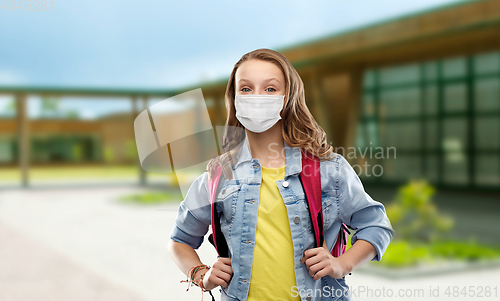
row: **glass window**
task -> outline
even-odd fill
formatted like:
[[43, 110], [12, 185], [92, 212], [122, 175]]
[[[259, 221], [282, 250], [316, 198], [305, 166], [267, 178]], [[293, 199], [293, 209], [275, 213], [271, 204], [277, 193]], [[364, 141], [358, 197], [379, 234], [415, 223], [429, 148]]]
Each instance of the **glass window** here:
[[444, 183], [449, 184], [463, 185], [468, 184], [468, 180], [467, 171], [468, 166], [467, 161], [465, 155], [461, 154], [456, 154], [453, 158], [455, 159], [451, 160], [449, 155], [449, 153], [444, 162], [444, 172], [443, 177]]
[[500, 159], [499, 155], [476, 155], [475, 177], [475, 181], [477, 185], [484, 186], [500, 186]]
[[425, 145], [426, 149], [430, 150], [434, 150], [438, 149], [438, 123], [437, 119], [430, 119], [426, 121], [425, 126], [426, 129], [425, 134]]
[[448, 184], [467, 184], [468, 180], [467, 171], [467, 160], [466, 156], [467, 138], [467, 123], [466, 118], [445, 118], [443, 125], [443, 139], [442, 143], [444, 154], [444, 182]]
[[500, 70], [500, 54], [497, 52], [491, 52], [493, 53], [479, 54], [475, 56], [474, 57], [474, 73], [478, 75], [491, 73], [494, 72], [499, 72]]
[[393, 89], [389, 90], [381, 91], [380, 96], [380, 113], [381, 117], [408, 116], [412, 116], [421, 114], [420, 105], [420, 91], [419, 87], [412, 87], [410, 88]]
[[454, 141], [452, 142], [447, 142], [453, 145], [459, 145], [459, 149], [464, 149], [467, 144], [467, 137], [468, 133], [467, 120], [465, 117], [459, 117], [457, 118], [445, 118], [443, 124], [443, 147], [447, 148], [446, 145], [447, 141]]
[[475, 122], [475, 145], [477, 149], [498, 149], [500, 153], [500, 117], [481, 117], [477, 116]]
[[386, 180], [395, 181], [406, 181], [410, 179], [417, 179], [422, 177], [421, 171], [422, 163], [420, 155], [408, 154], [398, 154], [396, 158], [392, 157], [384, 159], [382, 162], [383, 169], [383, 173], [381, 177]]
[[496, 77], [494, 78], [480, 79], [476, 79], [475, 83], [474, 92], [474, 102], [475, 110], [479, 112], [494, 110], [500, 110], [500, 78]]
[[13, 163], [14, 161], [14, 155], [12, 145], [12, 141], [10, 137], [0, 137], [0, 163]]
[[16, 102], [14, 98], [15, 97], [0, 95], [0, 118], [14, 118], [16, 115], [17, 109]]
[[424, 99], [425, 109], [424, 113], [428, 115], [436, 115], [438, 111], [438, 92], [437, 85], [433, 84], [431, 84], [426, 86], [424, 91], [423, 94]]
[[363, 106], [363, 115], [367, 117], [374, 116], [375, 114], [375, 106], [374, 95], [371, 93], [367, 93], [363, 94], [363, 103], [362, 108]]
[[[377, 103], [372, 94], [366, 92], [363, 98], [363, 111], [365, 130], [365, 146], [379, 138], [382, 148], [394, 147], [398, 150], [397, 159], [385, 158], [379, 161], [384, 167], [382, 180], [398, 182], [421, 176], [436, 184], [457, 185], [500, 186], [500, 50], [471, 56], [459, 56], [433, 61], [427, 61], [367, 71], [364, 84], [377, 89]], [[468, 76], [472, 76], [473, 87], [469, 87]], [[471, 109], [469, 96], [473, 98]], [[474, 164], [474, 170], [470, 168], [469, 164]], [[379, 118], [374, 118], [377, 111]], [[473, 128], [469, 127], [473, 121]]]
[[406, 121], [402, 122], [396, 122], [386, 123], [384, 127], [384, 131], [381, 130], [381, 134], [383, 141], [383, 145], [386, 147], [396, 147], [396, 149], [412, 150], [421, 148], [421, 123], [417, 121]]
[[444, 112], [456, 112], [465, 111], [467, 107], [467, 91], [465, 83], [458, 83], [454, 84], [449, 84], [444, 86]]
[[383, 86], [400, 84], [411, 83], [418, 83], [420, 79], [420, 69], [419, 64], [412, 64], [410, 65], [405, 65], [394, 67], [390, 67], [381, 69], [379, 73], [379, 77], [380, 85]]
[[434, 62], [427, 62], [423, 64], [424, 72], [423, 77], [424, 75], [424, 79], [428, 81], [437, 79], [437, 63], [433, 61]]
[[364, 73], [363, 82], [363, 87], [366, 88], [370, 88], [374, 87], [375, 83], [375, 71], [373, 70], [369, 70]]
[[463, 57], [456, 57], [454, 58], [446, 59], [442, 61], [442, 74], [443, 78], [449, 78], [464, 77], [466, 74], [466, 59]]
[[366, 142], [365, 144], [366, 139], [364, 131], [365, 133], [365, 123], [359, 123], [357, 127], [356, 148], [357, 147], [365, 148]]
[[425, 158], [426, 162], [426, 179], [430, 181], [428, 182], [435, 183], [438, 181], [438, 156], [433, 154], [429, 154], [428, 156], [427, 154]]
[[378, 133], [378, 124], [374, 121], [370, 121], [366, 123], [367, 135], [367, 139], [368, 137], [367, 145], [376, 146], [380, 145], [379, 144]]

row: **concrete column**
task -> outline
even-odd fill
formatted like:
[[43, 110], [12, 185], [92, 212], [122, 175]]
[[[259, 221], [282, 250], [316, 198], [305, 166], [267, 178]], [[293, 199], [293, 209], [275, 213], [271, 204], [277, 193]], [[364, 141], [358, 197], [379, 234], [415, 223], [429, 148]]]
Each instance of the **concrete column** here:
[[[143, 111], [147, 109], [148, 105], [147, 107], [148, 100], [147, 96], [143, 96], [141, 102], [138, 101], [137, 96], [133, 96], [131, 97], [132, 105], [132, 114], [133, 120]], [[143, 186], [145, 186], [147, 182], [147, 175], [145, 170], [141, 166], [139, 158], [138, 158], [139, 180], [139, 184]]]
[[325, 85], [329, 89], [325, 89], [325, 93], [324, 97], [328, 104], [328, 119], [330, 120], [329, 137], [329, 143], [331, 140], [333, 148], [344, 148], [346, 151], [348, 147], [355, 146], [356, 135], [357, 131], [357, 126], [359, 119], [359, 111], [361, 103], [362, 87], [362, 69], [352, 69], [344, 72], [332, 75], [325, 79]]
[[308, 107], [311, 112], [318, 123], [329, 136], [330, 132], [330, 115], [329, 117], [330, 110], [327, 101], [325, 97], [323, 82], [323, 77], [319, 74], [317, 74], [313, 69], [307, 76], [304, 81], [306, 101]]
[[22, 187], [28, 187], [29, 183], [29, 158], [30, 154], [29, 133], [29, 122], [27, 114], [27, 99], [26, 94], [16, 94], [17, 116], [18, 142], [19, 163], [19, 167], [21, 172], [21, 183]]

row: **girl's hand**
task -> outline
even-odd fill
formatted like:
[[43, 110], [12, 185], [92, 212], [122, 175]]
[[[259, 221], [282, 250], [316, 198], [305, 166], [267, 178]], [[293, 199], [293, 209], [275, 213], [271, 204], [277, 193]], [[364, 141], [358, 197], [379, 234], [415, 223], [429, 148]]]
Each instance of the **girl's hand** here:
[[347, 274], [346, 269], [343, 264], [341, 258], [335, 258], [324, 245], [324, 247], [320, 247], [309, 249], [304, 252], [304, 257], [301, 258], [301, 263], [305, 263], [309, 272], [309, 274], [314, 280], [318, 280], [324, 276], [328, 275], [333, 278], [338, 279], [342, 277]]
[[209, 270], [205, 275], [203, 279], [203, 284], [206, 290], [211, 290], [218, 286], [227, 287], [228, 284], [233, 274], [231, 263], [231, 258], [227, 258], [219, 257]]

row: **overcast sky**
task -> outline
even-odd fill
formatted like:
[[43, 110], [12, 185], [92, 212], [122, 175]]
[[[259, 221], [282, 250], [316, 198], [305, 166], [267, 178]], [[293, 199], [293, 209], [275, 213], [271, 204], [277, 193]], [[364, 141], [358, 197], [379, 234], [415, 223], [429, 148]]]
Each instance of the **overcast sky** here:
[[217, 1], [99, 1], [95, 0], [69, 1], [53, 0], [53, 10], [42, 11], [0, 10], [0, 85], [23, 85], [131, 88], [174, 88], [227, 77], [236, 61], [246, 52], [263, 47], [279, 50], [284, 47], [378, 22], [461, 1], [453, 0], [414, 0], [410, 1], [392, 0], [312, 1]]
[[316, 1], [230, 1], [224, 2], [206, 1], [126, 1], [107, 0], [65, 1], [53, 0], [53, 11], [0, 11], [0, 84], [52, 85], [57, 86], [170, 87], [195, 83], [204, 79], [220, 78], [228, 75], [235, 62], [246, 52], [263, 47], [275, 49], [379, 21], [459, 1], [441, 0], [417, 0], [412, 1], [390, 0]]

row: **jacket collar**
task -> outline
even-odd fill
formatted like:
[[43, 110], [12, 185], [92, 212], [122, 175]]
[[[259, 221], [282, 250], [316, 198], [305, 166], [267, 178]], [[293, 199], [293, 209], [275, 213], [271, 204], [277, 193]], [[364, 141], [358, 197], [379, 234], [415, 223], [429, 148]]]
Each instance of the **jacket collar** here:
[[[302, 158], [301, 149], [297, 147], [292, 147], [287, 145], [285, 141], [283, 141], [285, 149], [286, 160], [286, 164], [285, 177], [295, 174], [302, 172]], [[238, 165], [244, 162], [253, 160], [249, 147], [246, 135], [243, 140], [242, 145], [238, 152], [237, 157], [237, 162], [234, 168], [237, 169]]]

